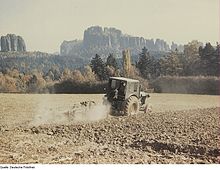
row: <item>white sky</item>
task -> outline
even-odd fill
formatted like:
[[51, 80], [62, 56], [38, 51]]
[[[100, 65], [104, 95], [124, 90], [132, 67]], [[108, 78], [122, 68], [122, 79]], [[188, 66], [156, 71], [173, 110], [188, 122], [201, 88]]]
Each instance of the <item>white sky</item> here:
[[215, 42], [219, 40], [219, 0], [0, 0], [0, 35], [5, 35], [8, 33], [14, 33], [23, 37], [27, 46], [27, 50], [32, 51], [37, 50], [47, 52], [55, 52], [59, 51], [59, 47], [63, 40], [82, 39], [84, 30], [90, 26], [99, 25], [105, 27], [115, 27], [130, 35], [141, 36], [145, 38], [160, 38], [169, 42], [174, 41], [178, 43], [186, 43], [192, 40], [196, 39], [203, 42], [210, 42], [215, 46]]

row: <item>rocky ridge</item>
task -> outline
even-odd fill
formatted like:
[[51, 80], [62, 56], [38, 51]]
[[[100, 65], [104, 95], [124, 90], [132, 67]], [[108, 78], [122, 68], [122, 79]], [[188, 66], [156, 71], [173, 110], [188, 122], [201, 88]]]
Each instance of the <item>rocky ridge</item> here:
[[5, 36], [1, 36], [0, 41], [0, 51], [4, 52], [13, 51], [26, 51], [26, 47], [24, 39], [20, 36], [16, 36], [15, 34], [8, 34]]
[[93, 52], [97, 52], [105, 53], [112, 52], [117, 53], [121, 53], [122, 50], [128, 48], [130, 49], [132, 54], [139, 52], [143, 47], [145, 47], [150, 51], [168, 52], [168, 51], [172, 50], [176, 50], [183, 51], [183, 46], [181, 45], [177, 45], [177, 44], [173, 42], [171, 46], [165, 41], [161, 39], [156, 39], [154, 42], [154, 39], [146, 39], [142, 37], [131, 36], [129, 35], [123, 34], [121, 30], [114, 28], [103, 28], [99, 26], [93, 26], [91, 27], [90, 27], [84, 31], [84, 36], [82, 41], [77, 40], [71, 41], [65, 41], [61, 44], [60, 49], [61, 56], [62, 55], [72, 55], [77, 53], [81, 53], [83, 51], [87, 51], [88, 53]]

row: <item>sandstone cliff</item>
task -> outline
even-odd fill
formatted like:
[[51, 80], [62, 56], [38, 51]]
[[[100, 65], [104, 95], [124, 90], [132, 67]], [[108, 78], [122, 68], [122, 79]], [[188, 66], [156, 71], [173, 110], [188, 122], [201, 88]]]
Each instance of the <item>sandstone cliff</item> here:
[[[167, 42], [163, 40], [159, 39], [154, 40], [152, 39], [146, 39], [142, 37], [138, 37], [127, 35], [122, 33], [122, 31], [115, 28], [103, 28], [99, 26], [92, 26], [94, 27], [90, 27], [84, 31], [84, 36], [82, 41], [75, 40], [73, 41], [65, 41], [61, 44], [60, 49], [61, 56], [62, 55], [66, 55], [66, 56], [85, 53], [90, 54], [98, 53], [103, 54], [105, 54], [109, 52], [119, 53], [119, 55], [123, 49], [129, 48], [132, 54], [137, 54], [144, 47], [146, 47], [149, 51], [166, 52], [170, 51], [172, 49], [171, 48]], [[175, 48], [182, 50], [179, 46], [175, 44]]]
[[24, 41], [22, 37], [21, 36], [17, 36], [14, 34], [8, 34], [5, 36], [1, 36], [0, 43], [0, 51], [6, 52], [11, 51], [26, 51], [26, 46]]

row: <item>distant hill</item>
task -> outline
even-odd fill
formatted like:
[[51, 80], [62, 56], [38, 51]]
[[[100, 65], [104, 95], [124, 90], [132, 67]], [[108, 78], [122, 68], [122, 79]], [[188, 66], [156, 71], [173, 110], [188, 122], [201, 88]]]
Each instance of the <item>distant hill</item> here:
[[132, 55], [136, 55], [140, 52], [143, 47], [146, 47], [151, 53], [155, 54], [159, 53], [160, 54], [169, 52], [169, 51], [178, 49], [181, 53], [183, 50], [183, 46], [177, 44], [173, 42], [171, 46], [165, 41], [161, 39], [156, 39], [155, 41], [152, 39], [146, 39], [142, 37], [131, 36], [122, 33], [122, 31], [115, 28], [103, 28], [99, 26], [92, 26], [85, 30], [83, 40], [63, 41], [60, 47], [60, 54], [63, 56], [74, 56], [90, 58], [90, 57], [95, 55], [96, 53], [100, 55], [108, 55], [109, 53], [113, 53], [117, 56], [121, 56], [121, 51], [126, 48], [130, 49]]
[[0, 72], [4, 72], [7, 69], [11, 69], [15, 68], [22, 72], [28, 72], [36, 69], [45, 73], [49, 70], [54, 67], [58, 67], [61, 71], [67, 68], [71, 69], [82, 68], [85, 64], [89, 63], [89, 61], [82, 58], [75, 58], [71, 56], [66, 56], [64, 57], [59, 55], [51, 54], [40, 52], [0, 52]]
[[105, 60], [110, 53], [114, 53], [114, 55], [117, 59], [118, 64], [121, 65], [122, 61], [122, 50], [126, 49], [130, 49], [132, 62], [135, 63], [138, 59], [138, 55], [141, 51], [143, 47], [147, 47], [151, 55], [157, 58], [159, 58], [167, 54], [171, 50], [179, 49], [179, 51], [183, 51], [183, 47], [174, 43], [170, 46], [163, 40], [157, 39], [154, 41], [153, 39], [149, 40], [142, 37], [137, 37], [131, 36], [124, 34], [119, 30], [115, 28], [103, 28], [98, 26], [94, 26], [89, 28], [84, 31], [84, 36], [82, 40], [63, 41], [60, 47], [60, 54], [52, 54], [40, 52], [38, 51], [34, 52], [30, 52], [26, 51], [26, 45], [24, 39], [20, 36], [13, 34], [8, 34], [5, 36], [1, 36], [0, 43], [0, 72], [4, 72], [5, 70], [15, 68], [23, 72], [28, 72], [35, 69], [41, 71], [45, 73], [53, 67], [58, 67], [62, 72], [65, 68], [74, 69], [82, 69], [86, 65], [90, 63], [91, 58], [98, 54]]

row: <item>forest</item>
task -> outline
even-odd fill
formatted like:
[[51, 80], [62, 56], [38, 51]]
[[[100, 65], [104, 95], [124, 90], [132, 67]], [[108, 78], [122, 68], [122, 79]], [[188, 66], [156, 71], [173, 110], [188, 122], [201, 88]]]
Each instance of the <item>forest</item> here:
[[219, 89], [218, 89], [220, 81], [219, 77], [220, 59], [220, 48], [219, 44], [213, 47], [210, 43], [206, 43], [203, 47], [199, 41], [194, 40], [183, 46], [185, 51], [181, 52], [177, 50], [167, 53], [160, 57], [150, 54], [147, 48], [143, 47], [142, 51], [136, 56], [131, 56], [129, 50], [123, 50], [121, 59], [118, 58], [112, 53], [103, 58], [101, 54], [94, 54], [89, 61], [82, 58], [72, 57], [71, 56], [67, 57], [57, 55], [53, 55], [41, 53], [15, 53], [11, 54], [5, 53], [0, 53], [0, 92], [11, 93], [102, 93], [109, 77], [114, 76], [120, 76], [134, 78], [140, 80], [143, 88], [143, 90], [152, 89], [156, 92], [187, 93], [206, 94], [219, 94]]

